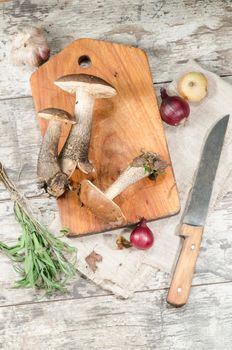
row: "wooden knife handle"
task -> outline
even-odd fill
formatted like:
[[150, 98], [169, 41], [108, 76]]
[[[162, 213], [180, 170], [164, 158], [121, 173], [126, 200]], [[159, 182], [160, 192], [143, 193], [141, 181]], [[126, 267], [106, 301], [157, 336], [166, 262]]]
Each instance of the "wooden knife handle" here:
[[176, 266], [167, 298], [167, 302], [172, 305], [178, 307], [185, 305], [187, 302], [190, 291], [191, 286], [197, 258], [200, 249], [201, 239], [202, 241], [203, 227], [201, 226], [193, 226], [186, 224], [181, 225], [181, 230], [180, 234], [185, 238], [179, 258]]

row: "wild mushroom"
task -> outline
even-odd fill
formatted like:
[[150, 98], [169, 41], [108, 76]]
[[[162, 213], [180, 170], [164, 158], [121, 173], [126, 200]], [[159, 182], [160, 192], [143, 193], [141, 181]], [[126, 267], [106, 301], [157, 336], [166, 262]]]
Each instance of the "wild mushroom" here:
[[81, 183], [80, 194], [79, 192], [80, 201], [98, 217], [104, 221], [111, 224], [115, 224], [115, 226], [123, 224], [125, 218], [120, 208], [113, 200], [116, 197], [129, 186], [148, 176], [154, 180], [159, 174], [163, 172], [167, 165], [165, 161], [161, 160], [158, 154], [150, 152], [146, 152], [135, 158], [129, 166], [125, 169], [114, 183], [104, 192], [103, 192], [88, 180], [83, 180]]
[[49, 120], [49, 123], [44, 136], [40, 150], [38, 159], [37, 168], [37, 174], [41, 187], [45, 189], [50, 195], [57, 197], [61, 196], [65, 191], [68, 186], [68, 179], [67, 174], [63, 173], [60, 168], [58, 161], [58, 145], [60, 137], [62, 123], [76, 124], [72, 118], [69, 113], [63, 110], [54, 108], [48, 108], [38, 112], [39, 117], [44, 119]]
[[102, 98], [110, 98], [116, 94], [116, 90], [106, 81], [96, 76], [85, 74], [74, 74], [61, 77], [53, 83], [67, 92], [76, 94], [75, 112], [74, 112], [77, 123], [72, 129], [61, 153], [61, 169], [70, 177], [77, 166], [83, 173], [90, 173], [93, 169], [93, 168], [88, 159], [88, 152], [90, 140], [93, 109], [95, 99]]

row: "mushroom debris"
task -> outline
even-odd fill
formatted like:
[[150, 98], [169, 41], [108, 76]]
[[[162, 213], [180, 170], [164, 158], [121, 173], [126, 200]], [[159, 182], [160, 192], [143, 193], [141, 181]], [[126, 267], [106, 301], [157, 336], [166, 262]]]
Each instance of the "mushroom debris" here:
[[123, 224], [125, 218], [120, 208], [113, 200], [116, 197], [129, 186], [144, 178], [149, 176], [150, 179], [155, 180], [158, 175], [163, 172], [167, 166], [167, 162], [161, 159], [158, 154], [151, 152], [146, 152], [135, 158], [129, 166], [125, 169], [114, 183], [104, 192], [103, 192], [88, 180], [83, 180], [81, 183], [79, 197], [82, 204], [92, 211], [95, 215], [111, 225], [117, 226]]
[[61, 77], [53, 83], [68, 93], [75, 93], [76, 95], [75, 112], [76, 124], [72, 129], [61, 153], [61, 169], [70, 177], [77, 166], [82, 172], [88, 174], [94, 169], [88, 158], [88, 152], [90, 140], [93, 109], [95, 99], [102, 98], [109, 98], [116, 95], [116, 90], [106, 81], [96, 76], [85, 74], [74, 74]]
[[44, 136], [40, 150], [38, 159], [37, 168], [37, 174], [39, 182], [41, 188], [45, 188], [46, 192], [55, 197], [60, 197], [64, 193], [68, 186], [69, 181], [67, 174], [63, 173], [60, 168], [58, 161], [58, 147], [61, 131], [62, 123], [76, 124], [69, 113], [63, 110], [54, 108], [48, 108], [38, 112], [39, 117], [44, 119], [49, 120], [49, 123]]

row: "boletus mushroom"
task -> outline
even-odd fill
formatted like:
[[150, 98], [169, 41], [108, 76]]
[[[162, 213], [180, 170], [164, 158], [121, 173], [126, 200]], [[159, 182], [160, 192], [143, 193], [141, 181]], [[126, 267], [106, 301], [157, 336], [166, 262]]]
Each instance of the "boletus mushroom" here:
[[120, 208], [113, 200], [116, 197], [129, 186], [144, 178], [149, 176], [150, 179], [154, 180], [158, 175], [164, 171], [167, 166], [166, 161], [163, 161], [158, 154], [151, 152], [146, 152], [135, 158], [131, 163], [121, 174], [115, 182], [104, 192], [98, 188], [88, 180], [83, 180], [81, 183], [79, 197], [82, 204], [92, 211], [99, 218], [106, 222], [117, 226], [123, 224], [125, 218]]
[[68, 93], [75, 93], [76, 95], [75, 112], [76, 124], [72, 129], [61, 153], [61, 169], [70, 177], [77, 166], [85, 174], [92, 172], [93, 168], [88, 158], [88, 152], [90, 140], [93, 109], [95, 99], [106, 98], [110, 98], [116, 94], [116, 90], [106, 81], [96, 76], [85, 74], [74, 74], [61, 77], [53, 83]]
[[37, 165], [37, 173], [38, 179], [40, 186], [46, 190], [46, 192], [55, 197], [60, 197], [64, 193], [68, 186], [69, 182], [67, 174], [61, 171], [60, 166], [58, 160], [58, 146], [61, 133], [61, 128], [63, 123], [76, 124], [69, 113], [63, 110], [54, 108], [48, 108], [42, 110], [38, 112], [38, 116], [49, 121], [42, 143], [39, 154]]

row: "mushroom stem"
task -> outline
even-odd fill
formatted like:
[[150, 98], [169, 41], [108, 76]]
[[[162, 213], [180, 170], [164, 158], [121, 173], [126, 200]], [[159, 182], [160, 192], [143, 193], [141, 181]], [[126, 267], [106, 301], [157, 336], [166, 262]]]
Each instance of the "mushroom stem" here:
[[146, 152], [135, 158], [132, 162], [121, 174], [117, 179], [104, 193], [107, 198], [112, 200], [116, 197], [122, 192], [129, 186], [146, 177], [153, 175], [155, 179], [157, 175], [165, 169], [167, 165], [165, 161], [160, 160], [159, 155], [151, 152]]
[[95, 100], [95, 98], [84, 91], [80, 91], [76, 101], [75, 108], [75, 115], [77, 120], [78, 130], [78, 134], [80, 135], [78, 147], [77, 162], [77, 167], [85, 173], [90, 173], [93, 168], [88, 159], [88, 154], [90, 141], [93, 112], [93, 108]]
[[161, 160], [158, 154], [151, 152], [146, 152], [135, 158], [132, 162], [122, 173], [114, 183], [104, 192], [103, 192], [88, 180], [82, 180], [80, 188], [79, 197], [82, 204], [94, 213], [98, 217], [109, 224], [116, 225], [120, 225], [126, 220], [120, 208], [113, 200], [117, 196], [129, 186], [148, 176], [152, 179], [155, 179], [159, 174], [163, 172], [167, 165], [165, 161]]
[[46, 182], [59, 172], [60, 172], [60, 168], [57, 162], [57, 152], [59, 140], [61, 129], [61, 124], [59, 121], [51, 120], [48, 125], [46, 132], [44, 136], [39, 154], [37, 166], [37, 172], [39, 179]]
[[61, 133], [61, 129], [62, 123], [68, 123], [72, 124], [75, 122], [69, 117], [71, 117], [67, 112], [54, 108], [48, 108], [38, 112], [39, 116], [49, 121], [42, 143], [39, 154], [37, 165], [37, 173], [40, 185], [51, 195], [57, 197], [61, 196], [65, 191], [68, 186], [68, 178], [66, 174], [61, 171], [60, 166], [58, 160], [58, 146]]
[[104, 192], [107, 198], [112, 200], [116, 197], [122, 192], [129, 186], [146, 177], [150, 174], [145, 171], [144, 167], [133, 167], [129, 166], [126, 170], [122, 172], [122, 173], [112, 185]]
[[90, 141], [91, 128], [94, 100], [100, 98], [108, 98], [112, 97], [116, 94], [116, 90], [111, 85], [101, 78], [87, 74], [70, 74], [59, 78], [53, 83], [68, 93], [76, 94], [75, 114], [77, 125], [72, 130], [65, 144], [60, 157], [62, 170], [70, 177], [77, 166], [82, 172], [88, 174], [94, 169], [88, 158], [88, 149]]
[[61, 154], [61, 167], [64, 172], [69, 176], [71, 176], [77, 165], [84, 173], [88, 173], [92, 171], [92, 166], [88, 160], [88, 152], [90, 140], [93, 109], [94, 101], [94, 97], [85, 92], [80, 90], [76, 98], [75, 109], [74, 115], [75, 113], [76, 123], [73, 127], [66, 142]]

